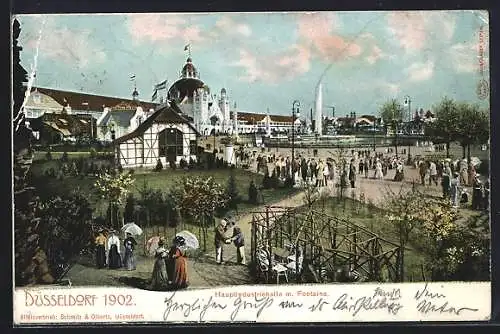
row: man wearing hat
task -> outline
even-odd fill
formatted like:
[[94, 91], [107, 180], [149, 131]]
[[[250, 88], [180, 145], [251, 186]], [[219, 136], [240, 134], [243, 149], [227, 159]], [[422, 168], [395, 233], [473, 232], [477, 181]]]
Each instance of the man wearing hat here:
[[223, 218], [218, 225], [215, 230], [215, 240], [216, 256], [216, 260], [217, 264], [222, 264], [223, 262], [223, 245], [226, 243], [230, 243], [230, 240], [226, 237], [227, 225], [227, 221]]

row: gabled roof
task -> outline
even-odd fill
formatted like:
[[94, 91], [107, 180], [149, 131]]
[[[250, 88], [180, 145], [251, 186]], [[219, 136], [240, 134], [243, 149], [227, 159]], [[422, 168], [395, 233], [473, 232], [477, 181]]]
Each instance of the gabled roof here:
[[181, 115], [181, 111], [175, 102], [169, 100], [169, 105], [166, 105], [158, 109], [142, 123], [133, 131], [119, 138], [115, 139], [114, 144], [118, 144], [141, 135], [156, 122], [159, 123], [187, 124], [188, 124], [193, 131], [198, 135], [201, 135], [196, 129], [191, 122]]
[[66, 91], [48, 88], [38, 87], [32, 87], [32, 92], [37, 91], [51, 97], [56, 101], [63, 106], [69, 105], [75, 109], [86, 109], [88, 104], [88, 110], [102, 110], [103, 106], [112, 107], [122, 104], [128, 104], [136, 106], [139, 105], [146, 109], [157, 108], [158, 104], [149, 102], [137, 101], [130, 99], [89, 94], [78, 92]]
[[[267, 115], [265, 114], [254, 113], [244, 112], [238, 112], [237, 115], [239, 121], [246, 121], [250, 123], [254, 122], [257, 123], [263, 121], [264, 119]], [[272, 122], [287, 122], [291, 123], [292, 121], [292, 117], [290, 116], [276, 115], [269, 115], [271, 123]], [[230, 119], [233, 119], [233, 116], [234, 112], [230, 112]]]
[[99, 125], [102, 126], [106, 126], [112, 119], [116, 124], [117, 126], [121, 127], [125, 127], [125, 128], [130, 126], [130, 122], [134, 115], [135, 115], [135, 111], [125, 110], [123, 111], [111, 111], [104, 117], [102, 121]]

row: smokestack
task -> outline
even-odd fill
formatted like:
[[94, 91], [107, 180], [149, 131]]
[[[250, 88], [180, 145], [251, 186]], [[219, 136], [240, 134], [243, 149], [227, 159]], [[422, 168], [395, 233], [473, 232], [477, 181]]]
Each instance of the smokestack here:
[[315, 109], [316, 114], [315, 120], [316, 119], [315, 125], [315, 129], [317, 134], [322, 135], [322, 83], [320, 82], [317, 89], [316, 96], [316, 102], [315, 104], [316, 110]]

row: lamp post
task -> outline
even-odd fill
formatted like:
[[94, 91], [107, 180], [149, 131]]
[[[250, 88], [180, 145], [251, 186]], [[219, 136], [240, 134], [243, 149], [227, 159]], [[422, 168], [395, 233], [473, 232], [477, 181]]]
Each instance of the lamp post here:
[[111, 123], [110, 125], [111, 139], [112, 143], [113, 155], [112, 166], [114, 172], [116, 168], [116, 155], [115, 138], [116, 140], [115, 134], [115, 130], [114, 123]]
[[294, 153], [295, 147], [295, 125], [294, 127], [296, 117], [300, 117], [299, 106], [300, 108], [300, 103], [298, 100], [294, 100], [292, 104], [292, 161], [291, 165], [292, 171], [292, 186], [295, 185], [295, 173], [294, 169], [295, 159]]
[[[408, 95], [406, 95], [405, 98], [405, 104], [409, 105], [408, 106], [408, 135], [412, 134], [411, 133], [411, 97]], [[410, 150], [411, 146], [411, 141], [409, 137], [408, 139], [408, 164], [410, 164], [411, 156]]]

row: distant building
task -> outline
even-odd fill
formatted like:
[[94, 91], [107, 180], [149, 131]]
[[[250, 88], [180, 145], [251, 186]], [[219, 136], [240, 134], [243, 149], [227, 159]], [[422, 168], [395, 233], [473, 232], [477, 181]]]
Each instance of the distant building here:
[[177, 164], [184, 158], [187, 162], [191, 159], [197, 160], [197, 138], [199, 134], [190, 121], [183, 116], [179, 107], [173, 102], [159, 108], [142, 122], [133, 131], [118, 138], [113, 142], [116, 149], [116, 158], [120, 165], [125, 168], [138, 167], [155, 167], [159, 159], [162, 163], [166, 168], [171, 161]]
[[[192, 122], [197, 131], [203, 135], [219, 134], [248, 133], [259, 133], [266, 134], [287, 132], [291, 130], [292, 122], [292, 116], [272, 115], [268, 115], [268, 113], [255, 113], [242, 111], [238, 111], [236, 107], [236, 103], [231, 104], [230, 98], [226, 89], [222, 88], [219, 95], [216, 94], [201, 80], [200, 73], [194, 65], [191, 57], [188, 57], [181, 71], [179, 79], [172, 84], [168, 91], [167, 95], [168, 99], [175, 102], [186, 118]], [[296, 119], [296, 125], [300, 125], [300, 121]]]
[[57, 144], [66, 141], [75, 141], [80, 138], [92, 138], [97, 131], [96, 120], [92, 115], [88, 115], [59, 113], [44, 113], [44, 114], [35, 119], [31, 119], [30, 126], [33, 129], [35, 137], [43, 144]]
[[[133, 130], [138, 124], [137, 120], [141, 120], [154, 110], [158, 104], [146, 102], [138, 101], [138, 94], [135, 89], [133, 93], [133, 99], [127, 99], [97, 95], [39, 87], [33, 87], [25, 107], [27, 120], [30, 124], [35, 124], [34, 120], [46, 115], [74, 115], [70, 119], [81, 119], [83, 125], [85, 121], [89, 121], [87, 135], [90, 137], [103, 141], [111, 141], [110, 127], [113, 123], [117, 137]], [[62, 140], [80, 136], [82, 132], [75, 132], [60, 122], [55, 121], [50, 121], [51, 126], [54, 126], [54, 133], [58, 133], [59, 130], [63, 131]], [[46, 116], [42, 119], [51, 119], [58, 120], [57, 117]], [[41, 134], [35, 134], [37, 137]], [[54, 138], [58, 138], [58, 134]]]

